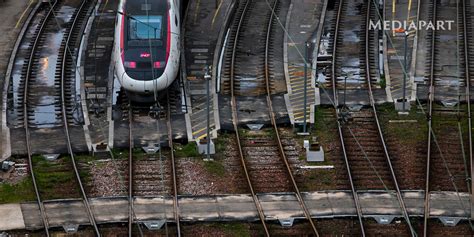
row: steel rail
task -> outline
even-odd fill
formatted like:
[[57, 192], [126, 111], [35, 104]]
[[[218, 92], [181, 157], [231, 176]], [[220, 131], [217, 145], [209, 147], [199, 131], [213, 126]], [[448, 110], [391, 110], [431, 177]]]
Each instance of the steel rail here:
[[[76, 179], [79, 185], [84, 204], [91, 224], [93, 225], [96, 236], [101, 236], [93, 213], [91, 209], [89, 201], [83, 185], [81, 179], [77, 166], [73, 149], [70, 137], [68, 121], [67, 122], [66, 106], [65, 102], [66, 98], [65, 92], [66, 88], [65, 87], [67, 64], [67, 59], [69, 53], [71, 53], [71, 50], [69, 50], [69, 43], [73, 34], [74, 29], [76, 26], [78, 18], [83, 10], [88, 10], [84, 8], [86, 4], [89, 0], [83, 0], [80, 6], [77, 10], [72, 23], [69, 29], [64, 50], [66, 51], [63, 55], [61, 69], [61, 105], [63, 120], [64, 130], [66, 134], [67, 144], [68, 151], [71, 158], [72, 163]], [[75, 56], [69, 55], [72, 59]]]
[[173, 188], [173, 200], [174, 216], [177, 227], [177, 236], [180, 237], [181, 235], [180, 219], [179, 214], [178, 195], [177, 180], [175, 163], [175, 159], [173, 143], [172, 125], [171, 122], [171, 111], [169, 97], [169, 93], [167, 90], [167, 126], [168, 138], [168, 142], [170, 149], [171, 164], [172, 168]]
[[[174, 151], [173, 148], [172, 134], [171, 117], [171, 112], [169, 100], [169, 95], [167, 95], [167, 125], [168, 139], [168, 143], [171, 149], [170, 152], [172, 166], [173, 192], [173, 206], [175, 215], [174, 216], [177, 227], [177, 236], [181, 236], [180, 222], [179, 218], [178, 195], [176, 172]], [[129, 204], [129, 218], [128, 222], [129, 236], [132, 236], [132, 229], [134, 212], [133, 203], [133, 135], [132, 130], [133, 116], [133, 112], [132, 108], [131, 101], [129, 101], [129, 162], [129, 190], [128, 194]]]
[[233, 125], [235, 132], [238, 149], [241, 162], [252, 197], [254, 202], [266, 236], [270, 236], [268, 228], [265, 222], [265, 217], [261, 205], [255, 192], [251, 182], [249, 173], [246, 165], [241, 142], [240, 143], [240, 139], [238, 127], [238, 122], [237, 107], [234, 88], [234, 75], [235, 55], [237, 47], [240, 30], [243, 21], [250, 2], [252, 0], [246, 0], [244, 8], [239, 20], [233, 45], [232, 52], [230, 70], [231, 106], [232, 112], [232, 119]]
[[366, 23], [365, 42], [365, 68], [366, 78], [368, 85], [369, 100], [373, 111], [379, 137], [380, 140], [383, 146], [385, 158], [390, 170], [391, 177], [395, 187], [397, 199], [398, 201], [404, 217], [406, 221], [409, 226], [410, 232], [412, 236], [416, 236], [416, 232], [414, 230], [409, 217], [398, 183], [387, 147], [382, 131], [378, 117], [374, 98], [372, 88], [371, 78], [370, 71], [370, 56], [369, 58], [370, 42], [371, 40], [369, 35], [370, 31], [370, 26], [369, 28], [370, 20], [370, 13], [372, 4], [369, 2], [367, 5]]
[[132, 131], [133, 125], [133, 119], [132, 112], [133, 114], [132, 107], [130, 99], [128, 102], [129, 106], [129, 117], [128, 115], [129, 123], [129, 165], [128, 163], [129, 169], [129, 178], [128, 183], [129, 181], [128, 190], [129, 209], [128, 212], [128, 233], [129, 237], [132, 237], [133, 222], [134, 218], [133, 217], [134, 213], [133, 202], [133, 135]]
[[365, 231], [363, 222], [362, 217], [362, 212], [359, 201], [358, 194], [355, 188], [348, 158], [343, 135], [341, 122], [340, 111], [337, 92], [336, 71], [336, 61], [337, 41], [339, 33], [339, 27], [341, 19], [342, 11], [343, 0], [339, 0], [338, 11], [337, 9], [336, 20], [334, 38], [332, 54], [331, 76], [333, 91], [334, 103], [337, 121], [338, 130], [346, 168], [348, 174], [351, 190], [353, 196], [358, 218], [362, 236], [365, 236]]
[[45, 211], [44, 207], [38, 187], [33, 167], [31, 147], [29, 127], [28, 120], [28, 92], [29, 80], [31, 75], [34, 62], [34, 57], [36, 49], [37, 49], [40, 37], [44, 30], [46, 23], [51, 16], [58, 1], [55, 1], [44, 18], [41, 24], [35, 39], [30, 53], [28, 62], [24, 88], [23, 99], [23, 111], [24, 117], [23, 121], [25, 130], [25, 136], [27, 152], [29, 168], [31, 177], [35, 192], [42, 220], [45, 230], [46, 236], [50, 237], [49, 229], [49, 225]]
[[[427, 123], [428, 121], [428, 142], [426, 167], [425, 190], [424, 213], [423, 236], [427, 237], [428, 223], [429, 214], [430, 206], [430, 195], [429, 191], [430, 171], [431, 148], [432, 130], [432, 111], [434, 99], [434, 72], [435, 50], [435, 43], [436, 31], [432, 30], [431, 42], [431, 46], [430, 51], [431, 52], [430, 59], [430, 69], [429, 78], [430, 82], [428, 103], [429, 103]], [[432, 20], [436, 20], [437, 16], [437, 5], [435, 1], [433, 4], [433, 13]]]
[[[466, 14], [467, 16], [465, 0], [461, 0], [463, 6], [462, 9], [463, 18], [464, 50], [465, 64], [466, 86], [466, 97], [468, 117], [468, 128], [469, 150], [469, 155], [471, 178], [470, 183], [471, 181], [471, 208], [472, 210], [472, 205], [474, 201], [473, 192], [474, 188], [472, 180], [474, 173], [473, 154], [472, 131], [471, 103], [470, 90], [470, 76], [469, 61], [470, 63], [469, 56], [469, 51], [467, 23]], [[471, 219], [474, 214], [471, 213]]]
[[[427, 154], [426, 173], [425, 190], [424, 211], [424, 215], [423, 236], [428, 236], [428, 231], [429, 225], [428, 220], [430, 216], [430, 190], [429, 186], [430, 176], [431, 144], [432, 136], [434, 140], [432, 129], [433, 105], [435, 97], [435, 86], [434, 69], [435, 55], [436, 31], [433, 29], [431, 39], [430, 71], [429, 75], [430, 79], [428, 118], [428, 145]], [[469, 147], [469, 157], [471, 168], [471, 179], [474, 172], [473, 162], [472, 131], [471, 104], [470, 103], [470, 82], [469, 57], [467, 28], [466, 13], [465, 1], [462, 1], [462, 10], [464, 50], [465, 68], [466, 77], [465, 79], [467, 111], [468, 115], [468, 125]], [[432, 21], [437, 21], [437, 6], [436, 1], [433, 4], [433, 14]], [[472, 186], [471, 189], [471, 206], [473, 201], [472, 192]]]
[[[302, 197], [299, 189], [294, 177], [287, 158], [285, 154], [284, 148], [282, 144], [273, 109], [272, 101], [271, 97], [270, 80], [269, 54], [270, 39], [274, 15], [274, 11], [279, 1], [280, 0], [275, 0], [275, 1], [272, 7], [272, 12], [270, 18], [268, 22], [266, 38], [265, 47], [264, 70], [267, 97], [266, 99], [269, 110], [269, 114], [273, 128], [275, 132], [277, 142], [279, 149], [280, 154], [290, 178], [298, 200], [300, 207], [303, 209], [305, 216], [308, 220], [311, 226], [313, 233], [314, 234], [319, 237], [319, 234], [309, 211]], [[305, 63], [307, 63], [306, 60], [305, 58]]]

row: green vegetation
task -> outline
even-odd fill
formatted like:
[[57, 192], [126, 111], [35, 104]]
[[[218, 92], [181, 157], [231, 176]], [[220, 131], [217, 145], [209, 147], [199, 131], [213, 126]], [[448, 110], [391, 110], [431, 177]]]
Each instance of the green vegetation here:
[[228, 223], [223, 225], [227, 233], [231, 234], [233, 236], [250, 236], [250, 232], [246, 225], [241, 223]]
[[[76, 197], [80, 195], [78, 195], [78, 187], [72, 167], [71, 161], [69, 157], [63, 157], [55, 161], [50, 161], [46, 160], [41, 156], [33, 156], [33, 165], [35, 173], [36, 180], [43, 199], [55, 199]], [[86, 177], [90, 174], [82, 173], [83, 176]]]
[[112, 149], [112, 154], [113, 154], [115, 159], [128, 159], [129, 154], [128, 149], [114, 149], [116, 148]]
[[383, 89], [387, 88], [386, 87], [386, 79], [384, 75], [381, 75], [379, 83], [379, 86]]
[[[140, 159], [146, 158], [147, 156], [147, 154], [143, 149], [139, 148], [133, 148], [132, 151], [132, 155], [135, 160]], [[128, 155], [128, 150], [127, 153]]]
[[[395, 109], [393, 103], [386, 103], [378, 106], [377, 105], [377, 109], [382, 128], [384, 133], [396, 139], [403, 144], [412, 144], [424, 141], [426, 141], [426, 138], [428, 130], [427, 126], [426, 117], [422, 112], [418, 110], [417, 106], [412, 105], [411, 109], [408, 115], [399, 115]], [[417, 122], [402, 122], [398, 123], [390, 122], [390, 120], [396, 121], [397, 120], [414, 120]]]
[[217, 138], [217, 139], [214, 140], [215, 147], [216, 151], [216, 154], [222, 154], [227, 148], [229, 138], [229, 134], [227, 133], [220, 133]]
[[[317, 135], [319, 137], [321, 144], [328, 143], [335, 140], [336, 139], [338, 139], [337, 126], [336, 122], [334, 121], [335, 117], [335, 113], [334, 108], [318, 107], [317, 108], [315, 112], [315, 122], [313, 130], [313, 134]], [[325, 116], [325, 114], [334, 114], [334, 116]]]
[[185, 145], [177, 144], [174, 145], [176, 158], [177, 157], [198, 157], [202, 155], [198, 153], [196, 143], [192, 142]]
[[18, 183], [13, 185], [9, 184], [0, 184], [0, 203], [17, 203], [31, 201], [37, 200], [36, 199], [32, 181], [30, 177], [27, 178], [23, 179], [22, 181]]
[[329, 189], [333, 189], [335, 184], [335, 179], [336, 171], [333, 169], [316, 169], [312, 170], [309, 170], [305, 172], [310, 172], [306, 176], [308, 180], [304, 183], [301, 189], [303, 191], [309, 191]]
[[[128, 159], [129, 157], [129, 149], [112, 149], [112, 153], [113, 153], [115, 159]], [[132, 154], [134, 159], [140, 159], [145, 158], [147, 154], [144, 152], [142, 148], [133, 148], [132, 150]]]
[[270, 129], [268, 129], [264, 130], [267, 136], [268, 135], [270, 137], [271, 137], [275, 138], [276, 136], [276, 131], [272, 128]]
[[225, 174], [225, 169], [224, 165], [220, 162], [216, 161], [205, 161], [204, 164], [204, 166], [209, 173], [214, 174], [220, 177], [223, 177]]
[[239, 135], [241, 138], [245, 138], [249, 136], [250, 136], [250, 130], [241, 128], [238, 129]]
[[331, 185], [333, 180], [334, 172], [333, 170], [328, 169], [326, 170], [319, 170], [317, 173], [319, 174], [312, 176], [310, 176], [310, 179], [317, 179], [321, 185]]
[[221, 229], [227, 234], [225, 235], [238, 237], [245, 236], [250, 236], [250, 231], [247, 224], [241, 223], [217, 223], [213, 224], [209, 224], [211, 228], [214, 228]]
[[86, 163], [95, 161], [96, 159], [95, 157], [88, 155], [76, 155], [75, 157], [76, 161]]
[[[463, 111], [467, 111], [467, 105], [464, 104], [459, 107], [459, 111], [461, 111], [459, 121], [457, 116], [453, 116], [453, 114], [451, 113], [435, 113], [432, 122], [433, 120], [433, 127], [438, 128], [445, 128], [449, 127], [458, 129], [458, 120], [460, 123], [463, 134], [467, 134], [468, 130], [468, 122], [467, 113], [463, 113]], [[434, 110], [438, 108], [442, 110], [441, 106], [439, 105], [434, 105]], [[456, 106], [453, 110], [457, 111], [458, 109]]]

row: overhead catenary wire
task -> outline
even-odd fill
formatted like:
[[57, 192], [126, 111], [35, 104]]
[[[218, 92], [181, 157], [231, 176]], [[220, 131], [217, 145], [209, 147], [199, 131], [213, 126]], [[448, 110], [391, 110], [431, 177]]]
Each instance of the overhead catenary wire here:
[[[319, 82], [318, 87], [325, 93], [332, 105], [336, 108], [335, 102], [331, 100], [326, 89], [325, 88], [324, 84], [320, 83]], [[292, 38], [288, 33], [288, 32], [278, 18], [277, 19], [280, 25], [284, 30], [285, 33], [292, 43], [295, 44]], [[415, 99], [422, 111], [422, 113], [426, 114], [421, 103], [420, 99], [417, 96]], [[401, 61], [400, 57], [398, 57], [398, 61], [402, 67], [402, 72], [406, 75], [407, 73], [402, 65], [403, 65], [402, 61]], [[391, 44], [394, 45], [393, 42], [392, 37], [386, 32], [384, 32], [388, 39]], [[302, 55], [298, 48], [295, 49], [299, 52], [298, 53], [305, 63], [307, 63], [305, 58]], [[436, 136], [432, 136], [435, 138], [433, 140], [438, 148], [438, 150], [440, 146], [437, 139], [436, 140]], [[462, 204], [462, 202], [458, 191], [457, 194], [458, 198], [459, 196], [459, 200]], [[377, 7], [379, 6], [378, 5], [375, 1], [371, 2]], [[377, 10], [377, 14], [380, 19], [382, 18], [380, 14]], [[430, 129], [430, 133], [434, 135], [434, 131]], [[395, 51], [395, 54], [398, 55], [398, 51]], [[313, 71], [317, 70], [316, 68], [312, 68]], [[414, 88], [409, 90], [414, 91]], [[449, 171], [449, 167], [445, 167], [448, 169]], [[454, 182], [453, 185], [454, 187]]]
[[[417, 100], [420, 104], [420, 105], [422, 104], [418, 101], [418, 97]], [[438, 148], [439, 150], [439, 145]], [[315, 68], [314, 70], [316, 70]], [[404, 73], [406, 73], [405, 71]], [[423, 109], [422, 107], [421, 109]], [[402, 68], [403, 68], [403, 67], [402, 66]], [[324, 91], [324, 88], [323, 89]], [[433, 133], [434, 135], [434, 132]]]
[[[65, 108], [64, 86], [64, 82], [65, 81], [61, 81], [61, 88], [62, 92], [61, 95], [61, 99], [63, 119], [65, 130], [67, 142], [67, 148], [71, 158], [75, 176], [78, 182], [83, 199], [84, 205], [86, 206], [86, 210], [90, 221], [94, 228], [96, 236], [101, 236], [100, 232], [97, 225], [94, 214], [90, 208], [90, 204], [84, 189], [78, 169], [76, 164], [75, 157], [71, 143], [66, 113]], [[51, 13], [58, 29], [61, 30], [61, 26], [58, 21], [54, 8], [57, 2], [56, 1], [54, 7], [51, 2], [52, 1], [48, 1], [49, 5], [52, 10]], [[77, 66], [74, 56], [70, 49], [67, 41], [66, 40], [65, 49], [66, 51], [63, 57], [67, 57], [68, 52], [72, 60]], [[84, 4], [89, 0], [83, 0], [79, 7], [81, 11]], [[69, 34], [70, 35], [72, 31], [74, 26], [71, 27]], [[76, 17], [81, 13], [78, 11]], [[64, 78], [60, 79], [64, 80]]]
[[[78, 65], [77, 64], [76, 57], [73, 57], [74, 54], [72, 52], [68, 44], [66, 44], [65, 47], [65, 49], [70, 56], [71, 54], [71, 60], [72, 60], [74, 65]], [[54, 11], [52, 13], [58, 29], [61, 29], [61, 25], [58, 21], [58, 20]], [[95, 224], [93, 224], [95, 228], [96, 234], [98, 236], [100, 236], [100, 234]], [[84, 77], [79, 70], [79, 77], [80, 77], [82, 81]], [[109, 146], [108, 143], [107, 145], [112, 156], [113, 157], [112, 151]], [[143, 236], [140, 225], [138, 225], [138, 226], [140, 230], [140, 235]], [[52, 6], [52, 4], [49, 0], [48, 2], [51, 8]], [[102, 132], [102, 128], [100, 125], [99, 128]], [[78, 70], [78, 67], [76, 66], [75, 69]], [[84, 200], [87, 202], [88, 204], [88, 200]], [[73, 166], [74, 164], [76, 162], [73, 162]], [[106, 2], [107, 5], [108, 1], [108, 0]], [[133, 211], [134, 215], [136, 214]], [[104, 8], [105, 10], [105, 5]], [[86, 1], [88, 0], [84, 0]]]

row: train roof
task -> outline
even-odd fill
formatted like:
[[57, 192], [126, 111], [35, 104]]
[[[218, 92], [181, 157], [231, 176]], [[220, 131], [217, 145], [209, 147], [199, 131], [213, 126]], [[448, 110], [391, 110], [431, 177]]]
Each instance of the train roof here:
[[149, 15], [164, 15], [167, 11], [169, 7], [168, 2], [168, 0], [127, 0], [125, 6], [125, 10], [127, 14], [134, 15], [147, 15], [147, 9]]

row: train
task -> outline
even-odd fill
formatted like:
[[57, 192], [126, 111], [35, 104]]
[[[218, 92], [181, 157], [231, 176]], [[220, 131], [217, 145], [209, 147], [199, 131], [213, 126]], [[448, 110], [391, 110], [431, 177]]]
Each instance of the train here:
[[180, 55], [180, 0], [121, 0], [118, 8], [115, 27], [113, 56], [115, 76], [131, 100], [143, 102], [152, 102], [157, 100], [164, 93], [160, 93], [170, 86], [178, 75]]

